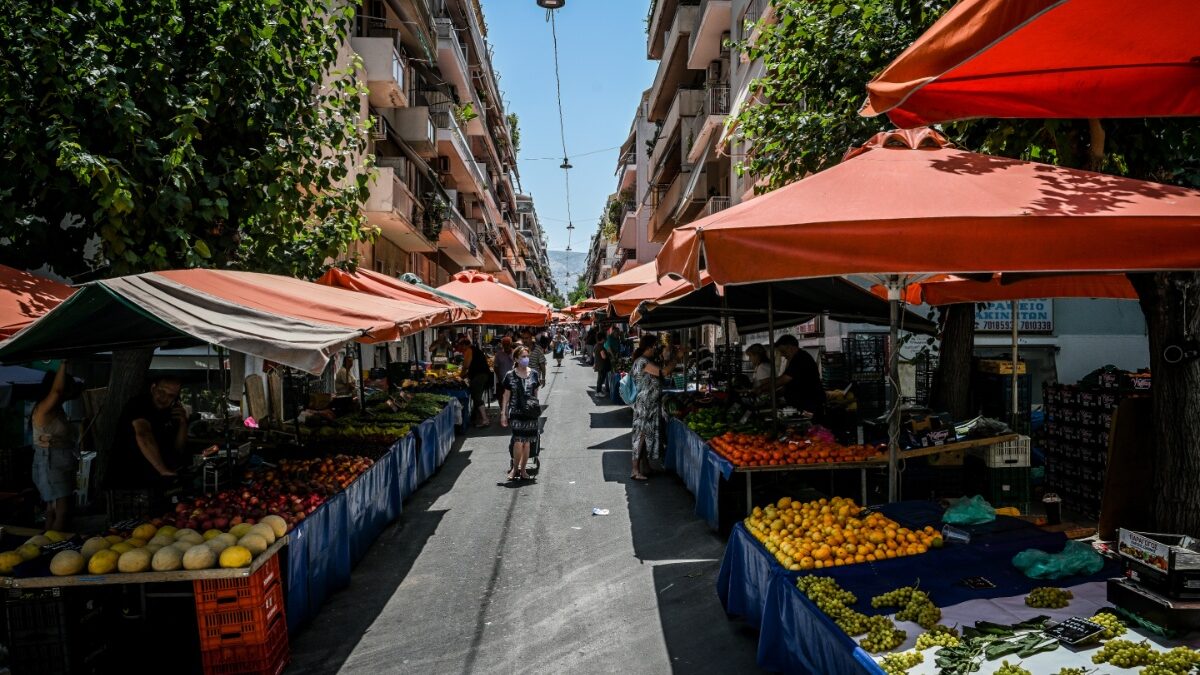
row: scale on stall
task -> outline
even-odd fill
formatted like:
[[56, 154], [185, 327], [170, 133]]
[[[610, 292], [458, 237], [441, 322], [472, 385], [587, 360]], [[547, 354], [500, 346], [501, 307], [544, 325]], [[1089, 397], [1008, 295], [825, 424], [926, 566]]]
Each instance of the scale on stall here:
[[215, 444], [205, 449], [200, 453], [193, 455], [192, 469], [200, 471], [202, 479], [202, 487], [205, 492], [218, 492], [223, 480], [227, 485], [237, 468], [248, 460], [253, 445], [251, 441], [236, 445], [228, 444], [224, 447]]

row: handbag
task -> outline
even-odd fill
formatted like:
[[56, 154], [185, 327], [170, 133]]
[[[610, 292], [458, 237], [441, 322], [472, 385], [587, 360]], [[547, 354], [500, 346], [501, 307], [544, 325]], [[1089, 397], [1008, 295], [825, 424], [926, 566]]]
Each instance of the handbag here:
[[637, 384], [632, 372], [627, 372], [622, 377], [619, 384], [619, 394], [621, 398], [626, 405], [633, 405], [638, 392]]
[[530, 385], [526, 385], [516, 388], [521, 393], [513, 403], [513, 410], [511, 416], [517, 419], [524, 420], [536, 420], [540, 417], [541, 406], [535, 394], [530, 396], [528, 386], [536, 386], [537, 382], [532, 378], [538, 378], [537, 372], [533, 371], [530, 375], [531, 380]]

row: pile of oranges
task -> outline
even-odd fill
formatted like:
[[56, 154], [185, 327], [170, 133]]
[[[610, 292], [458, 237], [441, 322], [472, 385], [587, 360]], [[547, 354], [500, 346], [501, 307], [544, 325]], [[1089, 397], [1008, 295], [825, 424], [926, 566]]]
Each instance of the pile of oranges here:
[[881, 458], [880, 448], [868, 445], [857, 445], [845, 446], [833, 441], [816, 438], [810, 438], [793, 441], [779, 441], [760, 435], [727, 432], [708, 440], [709, 445], [718, 453], [738, 467], [755, 466], [779, 466], [858, 462]]
[[757, 506], [744, 522], [751, 534], [787, 569], [794, 571], [820, 569], [922, 554], [931, 548], [940, 548], [942, 544], [940, 533], [930, 526], [911, 531], [879, 513], [867, 513], [851, 499], [839, 497], [803, 503], [785, 497], [763, 508]]

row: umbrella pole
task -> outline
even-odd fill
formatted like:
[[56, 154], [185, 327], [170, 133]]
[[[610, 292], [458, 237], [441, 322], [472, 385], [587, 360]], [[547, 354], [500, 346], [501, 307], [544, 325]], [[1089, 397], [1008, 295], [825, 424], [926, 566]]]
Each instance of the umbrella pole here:
[[899, 474], [898, 470], [900, 423], [900, 408], [898, 370], [898, 330], [901, 288], [898, 277], [892, 276], [887, 285], [890, 318], [889, 327], [889, 358], [888, 377], [890, 381], [889, 411], [888, 466], [888, 502], [893, 503], [899, 500]]
[[770, 362], [770, 380], [772, 415], [773, 424], [777, 429], [778, 423], [778, 413], [776, 381], [776, 357], [773, 300], [773, 286], [768, 283], [767, 290], [767, 302], [768, 336], [771, 357]]
[[362, 373], [363, 369], [363, 355], [361, 343], [356, 342], [355, 344], [358, 367], [358, 371], [359, 406], [365, 406], [365, 391], [364, 378]]
[[1013, 300], [1010, 307], [1011, 319], [1012, 354], [1011, 395], [1011, 422], [1012, 430], [1019, 433], [1018, 425], [1019, 419], [1019, 375], [1018, 371], [1019, 363], [1018, 351], [1019, 347], [1019, 301]]

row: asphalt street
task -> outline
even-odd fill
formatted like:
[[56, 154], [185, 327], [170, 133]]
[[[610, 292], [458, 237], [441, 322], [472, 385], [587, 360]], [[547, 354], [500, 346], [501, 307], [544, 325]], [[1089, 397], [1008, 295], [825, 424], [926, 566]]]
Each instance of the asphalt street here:
[[[660, 473], [647, 482], [630, 481], [630, 409], [591, 397], [594, 371], [569, 357], [560, 369], [551, 365], [544, 400], [543, 468], [535, 483], [506, 484], [508, 431], [499, 428], [493, 404], [493, 427], [473, 430], [458, 443], [439, 472], [405, 503], [402, 516], [382, 533], [353, 574], [351, 586], [330, 598], [313, 622], [293, 637], [291, 673], [755, 673], [756, 634], [724, 615], [714, 588], [724, 541], [692, 514], [693, 500], [677, 476]], [[593, 516], [593, 508], [609, 509], [609, 516]]]

